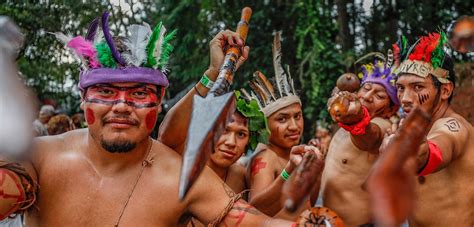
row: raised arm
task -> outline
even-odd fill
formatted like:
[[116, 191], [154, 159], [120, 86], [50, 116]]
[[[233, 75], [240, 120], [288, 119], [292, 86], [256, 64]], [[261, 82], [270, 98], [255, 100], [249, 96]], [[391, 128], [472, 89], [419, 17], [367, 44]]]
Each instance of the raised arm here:
[[[282, 194], [282, 190], [285, 180], [275, 172], [275, 165], [278, 164], [278, 160], [271, 157], [272, 156], [267, 153], [272, 151], [265, 151], [253, 158], [250, 167], [251, 168], [249, 173], [250, 185], [249, 203], [251, 204], [264, 213], [271, 216], [275, 215], [282, 209], [283, 205], [281, 201]], [[290, 160], [285, 167], [285, 170], [290, 174], [294, 171], [295, 166]]]
[[[250, 204], [254, 205], [258, 209], [267, 215], [274, 216], [282, 210], [284, 205], [282, 200], [283, 194], [282, 192], [283, 186], [286, 181], [279, 171], [275, 179], [274, 168], [264, 168], [267, 164], [265, 160], [269, 160], [270, 165], [278, 162], [278, 160], [272, 160], [267, 156], [268, 152], [264, 152], [261, 157], [256, 156], [252, 162], [250, 174], [251, 174], [250, 179], [251, 190], [249, 198], [250, 198]], [[285, 170], [288, 175], [292, 174], [295, 168], [301, 163], [303, 155], [307, 152], [320, 152], [315, 147], [304, 145], [300, 145], [292, 148], [290, 156], [290, 161], [286, 164]], [[322, 160], [322, 155], [317, 156]]]
[[390, 127], [390, 123], [384, 123], [381, 121], [371, 121], [371, 117], [367, 109], [361, 105], [356, 95], [348, 92], [339, 92], [329, 99], [328, 106], [329, 111], [334, 121], [351, 134], [351, 140], [355, 146], [361, 150], [367, 151], [371, 153], [377, 154], [384, 137], [385, 130]]
[[[200, 82], [199, 82], [168, 112], [160, 126], [158, 137], [158, 140], [175, 150], [181, 154], [184, 148], [184, 144], [186, 140], [186, 133], [182, 132], [187, 132], [189, 125], [191, 114], [193, 96], [198, 95], [205, 97], [210, 89]], [[210, 64], [208, 68], [204, 73], [210, 81], [215, 81], [218, 75], [219, 71], [224, 59], [224, 51], [228, 45], [232, 45], [242, 47], [244, 44], [238, 33], [227, 30], [218, 33], [210, 42]], [[249, 46], [243, 47], [242, 55], [239, 59], [237, 66], [238, 67], [247, 59], [249, 51]]]
[[458, 120], [454, 118], [442, 118], [434, 123], [429, 134], [428, 134], [427, 138], [420, 146], [418, 151], [417, 162], [418, 171], [419, 175], [427, 175], [438, 171], [444, 168], [461, 154], [463, 150], [463, 146], [467, 141], [469, 137], [469, 128], [468, 128]]

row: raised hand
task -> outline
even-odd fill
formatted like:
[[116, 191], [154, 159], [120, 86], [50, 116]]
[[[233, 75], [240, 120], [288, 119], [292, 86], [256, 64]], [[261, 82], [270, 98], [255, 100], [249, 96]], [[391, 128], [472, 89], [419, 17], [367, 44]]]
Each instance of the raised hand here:
[[245, 62], [248, 57], [250, 47], [243, 45], [246, 45], [238, 33], [229, 30], [225, 30], [220, 32], [211, 40], [209, 45], [210, 47], [210, 63], [206, 75], [208, 75], [211, 80], [215, 80], [223, 63], [225, 57], [225, 53], [226, 49], [230, 46], [236, 46], [240, 48], [242, 54], [238, 60], [236, 67], [237, 69]]
[[344, 124], [349, 125], [359, 122], [363, 118], [364, 114], [360, 103], [356, 94], [351, 93], [346, 91], [340, 91], [328, 100], [328, 110], [332, 118], [335, 122], [339, 123], [339, 122]]

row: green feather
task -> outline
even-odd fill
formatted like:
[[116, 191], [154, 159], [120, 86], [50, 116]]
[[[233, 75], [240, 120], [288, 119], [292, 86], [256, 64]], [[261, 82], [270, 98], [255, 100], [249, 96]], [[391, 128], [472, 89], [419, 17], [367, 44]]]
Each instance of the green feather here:
[[441, 32], [437, 47], [433, 50], [431, 57], [431, 62], [434, 69], [435, 67], [435, 69], [440, 66], [441, 66], [444, 58], [444, 53], [445, 55], [443, 48], [447, 40], [446, 34], [443, 32]]
[[157, 63], [156, 59], [154, 58], [153, 53], [156, 47], [156, 41], [159, 39], [162, 22], [159, 23], [159, 24], [155, 26], [151, 35], [148, 43], [146, 47], [147, 55], [147, 59], [146, 66], [148, 67], [152, 67], [156, 65]]
[[170, 33], [165, 36], [163, 41], [161, 54], [160, 59], [158, 65], [159, 68], [162, 69], [166, 67], [168, 63], [170, 55], [174, 48], [173, 47], [170, 43], [171, 40], [176, 37], [177, 30], [175, 29]]
[[408, 47], [407, 49], [408, 43], [406, 38], [403, 34], [401, 37], [402, 45], [400, 48], [401, 49], [400, 52], [400, 56], [405, 57], [405, 55], [408, 53], [406, 53], [408, 49]]
[[100, 64], [106, 67], [112, 68], [116, 68], [117, 66], [117, 64], [113, 56], [110, 48], [106, 42], [104, 41], [101, 42], [95, 45], [97, 52], [97, 54]]

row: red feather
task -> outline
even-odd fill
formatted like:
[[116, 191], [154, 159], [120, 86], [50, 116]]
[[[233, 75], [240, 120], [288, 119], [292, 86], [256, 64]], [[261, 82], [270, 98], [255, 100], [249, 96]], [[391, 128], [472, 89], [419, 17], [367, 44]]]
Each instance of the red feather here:
[[431, 58], [431, 55], [433, 51], [437, 47], [440, 37], [441, 36], [437, 33], [432, 33], [427, 36], [423, 36], [420, 40], [416, 47], [414, 48], [413, 52], [409, 55], [409, 59], [412, 60], [417, 60], [426, 62], [430, 62]]
[[400, 65], [401, 58], [400, 55], [400, 50], [399, 46], [395, 43], [396, 44], [392, 44], [393, 51], [394, 55], [395, 64], [396, 66]]

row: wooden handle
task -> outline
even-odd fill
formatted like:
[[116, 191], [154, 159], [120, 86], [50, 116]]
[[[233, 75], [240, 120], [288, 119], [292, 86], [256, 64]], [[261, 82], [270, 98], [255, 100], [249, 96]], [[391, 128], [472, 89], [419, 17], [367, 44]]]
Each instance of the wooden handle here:
[[246, 7], [242, 9], [241, 18], [241, 19], [238, 24], [236, 31], [238, 33], [239, 33], [241, 37], [244, 41], [245, 42], [247, 37], [248, 31], [248, 26], [250, 18], [252, 14], [252, 10], [250, 7]]

